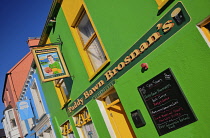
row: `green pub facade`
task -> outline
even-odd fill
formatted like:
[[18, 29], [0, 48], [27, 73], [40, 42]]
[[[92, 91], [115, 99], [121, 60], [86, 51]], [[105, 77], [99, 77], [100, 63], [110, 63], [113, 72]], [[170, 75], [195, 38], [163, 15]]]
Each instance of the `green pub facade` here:
[[42, 83], [43, 89], [57, 137], [82, 138], [96, 137], [105, 138], [121, 138], [180, 137], [208, 137], [210, 133], [208, 129], [210, 118], [208, 114], [210, 111], [209, 91], [210, 87], [209, 82], [210, 73], [209, 72], [210, 65], [209, 58], [210, 36], [210, 24], [209, 7], [210, 3], [208, 0], [198, 1], [157, 0], [145, 1], [140, 1], [136, 0], [130, 1], [103, 1], [99, 2], [95, 0], [90, 1], [86, 0], [54, 0], [51, 7], [41, 38], [39, 45], [48, 48], [52, 46], [58, 48], [63, 58], [62, 64], [66, 69], [65, 71], [71, 75], [59, 78], [51, 79]]

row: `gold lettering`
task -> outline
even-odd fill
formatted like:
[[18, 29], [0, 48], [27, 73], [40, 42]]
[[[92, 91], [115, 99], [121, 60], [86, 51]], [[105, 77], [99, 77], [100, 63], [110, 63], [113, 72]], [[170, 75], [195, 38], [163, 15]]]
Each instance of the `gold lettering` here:
[[122, 62], [120, 63], [119, 63], [117, 67], [119, 69], [117, 70], [122, 70], [125, 66], [125, 64], [126, 63]]
[[92, 95], [93, 94], [93, 90], [89, 90], [89, 95]]
[[77, 106], [81, 105], [80, 104], [80, 99], [77, 99]]
[[102, 80], [98, 83], [99, 87], [100, 87], [105, 84], [103, 80]]
[[73, 112], [72, 111], [71, 107], [68, 108], [69, 112]]
[[141, 54], [142, 53], [138, 50], [140, 49], [135, 49], [131, 54], [130, 52], [131, 62], [133, 60]]
[[159, 32], [156, 32], [152, 34], [147, 40], [149, 42], [149, 46], [150, 46], [162, 36], [162, 34], [161, 36]]
[[81, 99], [77, 99], [77, 100], [79, 104], [80, 106], [80, 104], [83, 105], [84, 104], [83, 99], [82, 97]]
[[140, 51], [141, 53], [145, 51], [148, 47], [149, 46], [147, 42], [145, 42], [141, 44], [139, 48], [140, 48]]
[[97, 91], [99, 88], [100, 87], [105, 84], [103, 80], [101, 80], [92, 88], [93, 92]]
[[162, 28], [162, 23], [160, 23], [156, 26], [158, 31], [159, 30]]
[[117, 68], [118, 69], [117, 67], [116, 67], [112, 70], [115, 76], [118, 72]]
[[124, 60], [124, 61], [126, 65], [130, 63], [131, 61], [131, 60], [130, 56], [127, 56]]
[[85, 100], [86, 99], [90, 96], [88, 92], [88, 91], [84, 92], [83, 95], [85, 96]]
[[98, 84], [96, 84], [92, 89], [93, 91], [97, 91], [99, 87], [98, 88]]
[[76, 102], [74, 102], [74, 109], [78, 107], [76, 106], [78, 106]]
[[110, 70], [108, 71], [104, 74], [106, 78], [107, 81], [111, 79], [114, 75], [114, 73]]
[[172, 23], [172, 20], [168, 20], [163, 26], [162, 28], [164, 33], [169, 32], [167, 31], [171, 30], [172, 27], [173, 29], [174, 23]]

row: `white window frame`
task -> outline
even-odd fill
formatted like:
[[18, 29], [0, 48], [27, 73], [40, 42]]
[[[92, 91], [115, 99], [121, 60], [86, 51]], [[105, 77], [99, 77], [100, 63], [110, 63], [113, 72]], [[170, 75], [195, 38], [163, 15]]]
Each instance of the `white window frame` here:
[[[39, 90], [38, 86], [35, 79], [34, 80], [32, 83], [31, 87], [30, 88], [31, 92], [35, 105], [37, 113], [39, 118], [41, 117], [46, 113], [43, 103]], [[34, 88], [35, 85], [37, 89]]]
[[30, 119], [27, 119], [29, 126], [29, 127], [31, 130], [33, 126], [34, 128], [34, 122], [33, 118], [28, 118]]
[[[8, 120], [11, 128], [12, 129], [17, 127], [17, 122], [15, 118], [14, 110], [12, 109], [11, 109], [7, 111], [8, 116]], [[11, 120], [14, 121], [15, 125], [16, 126], [13, 126], [13, 122], [11, 122]], [[11, 118], [10, 113], [12, 113], [13, 117], [14, 118]]]

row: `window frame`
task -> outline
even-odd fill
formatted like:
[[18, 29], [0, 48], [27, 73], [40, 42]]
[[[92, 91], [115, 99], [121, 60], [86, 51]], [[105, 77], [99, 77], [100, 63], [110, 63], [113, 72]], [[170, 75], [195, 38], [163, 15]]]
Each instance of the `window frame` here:
[[[90, 130], [96, 133], [95, 134], [98, 138], [98, 135], [94, 125], [91, 117], [87, 108], [86, 107], [84, 108], [75, 114], [73, 117], [74, 122], [77, 130], [81, 138], [82, 137], [86, 137], [88, 134], [87, 130], [83, 128], [88, 126], [85, 125], [91, 125], [93, 126], [93, 130]], [[83, 113], [85, 112], [86, 114]], [[85, 115], [86, 117], [83, 116]]]
[[38, 84], [37, 83], [35, 79], [34, 78], [34, 82], [33, 80], [31, 87], [30, 85], [30, 89], [33, 99], [33, 100], [35, 104], [36, 111], [39, 119], [43, 116], [46, 112], [44, 105], [43, 100], [40, 93]]
[[161, 10], [159, 9], [163, 8], [164, 5], [170, 1], [171, 0], [155, 0], [158, 6], [158, 10]]
[[17, 127], [17, 123], [15, 118], [15, 114], [13, 109], [11, 109], [7, 111], [8, 115], [9, 122], [12, 129], [16, 127]]
[[73, 134], [75, 138], [75, 136], [72, 128], [72, 125], [71, 125], [69, 120], [68, 120], [61, 125], [60, 126], [61, 133], [63, 137], [67, 138], [68, 136], [68, 134]]
[[[96, 28], [91, 18], [91, 17], [83, 4], [82, 4], [79, 11], [77, 13], [76, 17], [74, 19], [73, 23], [71, 25], [71, 31], [73, 32], [73, 36], [75, 40], [76, 44], [77, 47], [83, 62], [89, 77], [89, 81], [93, 79], [110, 61], [109, 57], [100, 38]], [[105, 60], [100, 67], [95, 70], [93, 66], [92, 62], [86, 50], [90, 45], [90, 43], [94, 41], [95, 38], [97, 38], [100, 44], [101, 48], [102, 49], [104, 54], [106, 58], [106, 62]], [[87, 43], [86, 42], [86, 46], [83, 45], [83, 41], [81, 36], [79, 30], [78, 26], [83, 17], [84, 17], [85, 13], [86, 13], [89, 20], [94, 30], [94, 32]]]
[[210, 24], [210, 15], [208, 16], [203, 20], [196, 25], [197, 28], [204, 39], [209, 47], [210, 49], [210, 31], [203, 26], [207, 25], [209, 22]]
[[62, 86], [63, 82], [65, 85], [65, 83], [64, 79], [59, 79], [54, 81], [53, 80], [54, 87], [58, 96], [60, 102], [61, 108], [62, 110], [65, 106], [66, 105], [71, 101], [70, 94], [69, 97], [67, 97], [64, 90]]

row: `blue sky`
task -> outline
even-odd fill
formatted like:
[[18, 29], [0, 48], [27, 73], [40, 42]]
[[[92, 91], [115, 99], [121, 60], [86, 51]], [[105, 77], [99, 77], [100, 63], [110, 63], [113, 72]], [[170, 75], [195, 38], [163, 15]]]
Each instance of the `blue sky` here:
[[[28, 46], [26, 42], [29, 36], [30, 37], [40, 37], [46, 20], [49, 12], [49, 10], [53, 0], [1, 0], [0, 7], [0, 42], [1, 46], [0, 55], [0, 107], [0, 120], [3, 118], [3, 114], [4, 106], [2, 102], [2, 95], [4, 83], [5, 75], [11, 68], [29, 52], [29, 50]], [[0, 128], [4, 128], [3, 127], [0, 121], [0, 127]]]

